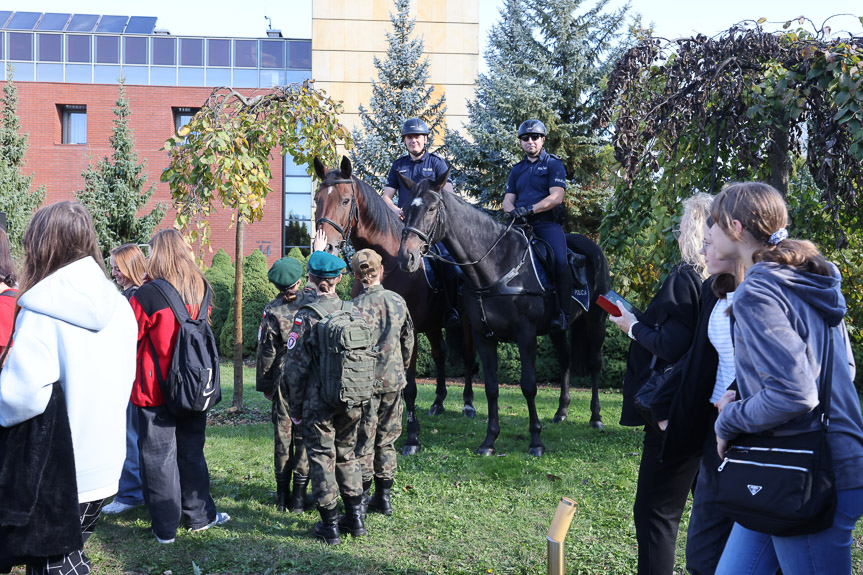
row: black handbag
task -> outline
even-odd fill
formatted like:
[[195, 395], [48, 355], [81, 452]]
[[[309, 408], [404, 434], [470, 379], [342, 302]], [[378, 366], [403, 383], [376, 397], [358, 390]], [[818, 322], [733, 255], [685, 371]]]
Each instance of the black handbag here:
[[638, 389], [633, 398], [633, 403], [636, 410], [645, 420], [648, 424], [658, 429], [656, 419], [653, 412], [654, 399], [657, 391], [661, 389], [669, 378], [674, 368], [674, 364], [670, 364], [661, 370], [655, 370], [654, 367], [657, 360], [655, 355], [651, 364], [651, 371], [647, 381]]
[[717, 505], [726, 516], [748, 529], [777, 536], [794, 536], [820, 532], [832, 526], [837, 502], [830, 446], [827, 439], [832, 383], [833, 348], [832, 333], [828, 326], [826, 341], [826, 361], [822, 361], [821, 386], [819, 390], [821, 426], [818, 430], [799, 434], [779, 436], [769, 434], [744, 434], [733, 440], [723, 461], [718, 468]]

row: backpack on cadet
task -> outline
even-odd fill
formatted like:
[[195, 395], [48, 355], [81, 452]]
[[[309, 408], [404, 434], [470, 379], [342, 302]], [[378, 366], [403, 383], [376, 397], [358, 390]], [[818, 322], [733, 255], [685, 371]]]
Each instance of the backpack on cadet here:
[[177, 290], [168, 281], [157, 279], [150, 282], [166, 299], [180, 327], [167, 377], [163, 379], [158, 363], [156, 350], [151, 338], [150, 343], [156, 365], [155, 372], [166, 406], [171, 413], [178, 416], [204, 412], [221, 401], [221, 394], [219, 370], [219, 357], [214, 336], [208, 320], [211, 291], [205, 283], [206, 291], [198, 313], [198, 318], [192, 319]]
[[302, 306], [311, 309], [321, 319], [316, 326], [317, 342], [321, 352], [318, 360], [322, 391], [322, 398], [325, 404], [333, 408], [347, 407], [348, 409], [366, 404], [373, 397], [375, 390], [375, 372], [377, 349], [372, 338], [372, 331], [363, 319], [352, 314], [353, 302], [342, 302], [341, 309], [328, 313], [318, 304], [313, 303]]

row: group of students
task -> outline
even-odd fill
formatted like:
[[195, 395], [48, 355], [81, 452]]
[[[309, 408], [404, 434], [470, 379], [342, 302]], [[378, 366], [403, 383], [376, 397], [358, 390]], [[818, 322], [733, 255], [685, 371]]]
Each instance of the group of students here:
[[[863, 512], [863, 422], [859, 398], [853, 383], [855, 366], [843, 320], [846, 310], [839, 273], [809, 241], [788, 238], [788, 211], [782, 195], [766, 183], [730, 183], [715, 197], [700, 193], [685, 201], [678, 239], [683, 261], [674, 268], [644, 312], [633, 314], [620, 306], [620, 316], [610, 319], [631, 338], [625, 383], [621, 425], [646, 426], [634, 509], [639, 575], [673, 573], [677, 530], [690, 490], [694, 493], [686, 546], [686, 569], [692, 574], [757, 575], [850, 574], [853, 531]], [[731, 441], [743, 434], [755, 433], [788, 435], [810, 431], [820, 426], [818, 389], [823, 365], [831, 365], [823, 350], [832, 348], [832, 394], [828, 434], [838, 504], [831, 527], [818, 533], [784, 537], [753, 531], [731, 521], [720, 510], [717, 499], [720, 465]], [[654, 394], [649, 423], [635, 408], [634, 396], [655, 371], [673, 370]], [[831, 337], [835, 344], [830, 348], [823, 344]]]
[[[80, 202], [60, 201], [41, 208], [33, 216], [23, 237], [23, 270], [19, 282], [13, 335], [4, 354], [0, 379], [0, 424], [7, 449], [1, 466], [19, 466], [12, 472], [0, 471], [0, 497], [5, 502], [0, 517], [0, 572], [7, 572], [15, 564], [26, 564], [28, 573], [57, 575], [90, 573], [90, 564], [82, 547], [94, 529], [105, 501], [120, 490], [127, 498], [115, 506], [145, 503], [152, 521], [152, 532], [160, 543], [172, 543], [182, 520], [190, 531], [204, 530], [228, 520], [228, 514], [218, 512], [209, 491], [209, 475], [204, 455], [206, 413], [177, 418], [166, 409], [155, 371], [167, 372], [179, 328], [167, 300], [150, 280], [162, 280], [177, 292], [193, 317], [208, 311], [201, 308], [210, 287], [195, 262], [190, 247], [176, 230], [159, 231], [150, 241], [148, 258], [134, 245], [122, 246], [111, 253], [112, 274], [124, 291], [122, 295], [108, 279], [90, 214]], [[22, 450], [21, 454], [43, 465], [20, 465], [9, 445]]]

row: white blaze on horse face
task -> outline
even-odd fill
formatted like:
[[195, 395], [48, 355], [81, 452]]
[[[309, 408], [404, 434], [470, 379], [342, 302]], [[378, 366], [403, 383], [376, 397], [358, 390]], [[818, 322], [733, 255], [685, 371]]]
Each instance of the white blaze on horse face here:
[[422, 201], [420, 198], [416, 198], [412, 201], [411, 205], [417, 207], [422, 205]]
[[327, 189], [327, 195], [330, 195], [334, 189], [334, 187], [333, 186], [329, 186]]

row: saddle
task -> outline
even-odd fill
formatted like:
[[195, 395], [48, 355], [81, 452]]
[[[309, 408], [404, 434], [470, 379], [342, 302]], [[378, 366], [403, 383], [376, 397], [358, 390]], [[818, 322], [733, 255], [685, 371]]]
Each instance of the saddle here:
[[[572, 277], [573, 290], [571, 296], [584, 310], [588, 311], [591, 299], [586, 272], [586, 256], [567, 248], [567, 259]], [[544, 240], [536, 236], [529, 236], [534, 267], [541, 284], [547, 289], [554, 289], [550, 271], [554, 266], [554, 256], [551, 246]], [[535, 265], [538, 261], [539, 266]]]

